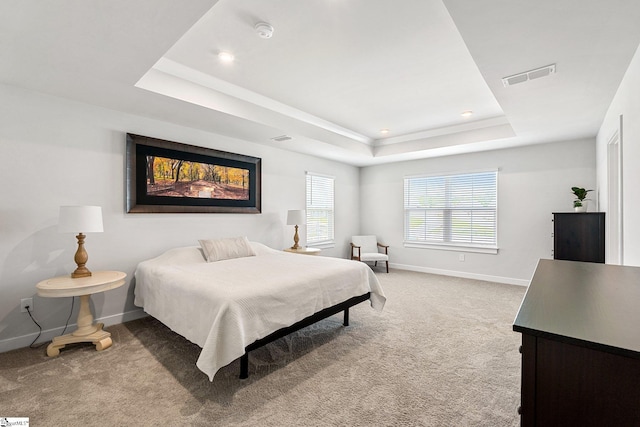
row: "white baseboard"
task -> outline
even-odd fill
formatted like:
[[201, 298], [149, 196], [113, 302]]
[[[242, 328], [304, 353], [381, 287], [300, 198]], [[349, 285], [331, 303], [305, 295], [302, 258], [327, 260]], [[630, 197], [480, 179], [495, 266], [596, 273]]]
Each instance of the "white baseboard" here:
[[[135, 310], [95, 319], [96, 322], [102, 322], [106, 326], [118, 324], [134, 320], [148, 316], [142, 309]], [[0, 340], [0, 353], [20, 348], [29, 346], [39, 333], [30, 334], [3, 340]], [[36, 344], [44, 342], [50, 341], [55, 337], [60, 335], [64, 329], [64, 325], [53, 329], [43, 330]], [[67, 333], [74, 331], [77, 327], [76, 323], [67, 325]]]
[[424, 267], [400, 264], [390, 263], [390, 268], [427, 273], [442, 275], [465, 278], [508, 284], [516, 285], [525, 287], [529, 285], [529, 281], [527, 280], [504, 277], [479, 274], [448, 270]]

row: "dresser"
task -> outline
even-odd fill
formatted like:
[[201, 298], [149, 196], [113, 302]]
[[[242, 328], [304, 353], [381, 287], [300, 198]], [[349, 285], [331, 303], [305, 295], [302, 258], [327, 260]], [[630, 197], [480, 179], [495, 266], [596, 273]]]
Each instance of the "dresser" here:
[[542, 259], [538, 264], [513, 325], [513, 330], [522, 334], [522, 374], [520, 415], [522, 427], [539, 426], [640, 426], [640, 272], [640, 268], [593, 263]]
[[602, 263], [605, 263], [605, 213], [600, 212], [586, 213], [553, 213], [553, 235], [554, 241], [553, 246], [554, 250], [553, 253], [554, 259]]

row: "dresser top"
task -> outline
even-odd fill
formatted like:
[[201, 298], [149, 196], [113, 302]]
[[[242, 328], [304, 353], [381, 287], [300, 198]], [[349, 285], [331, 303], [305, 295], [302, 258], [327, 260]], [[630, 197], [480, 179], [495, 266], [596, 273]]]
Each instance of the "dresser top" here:
[[579, 215], [583, 216], [588, 215], [603, 215], [606, 213], [604, 212], [552, 212], [553, 215], [565, 214], [574, 215]]
[[599, 346], [614, 352], [618, 349], [627, 354], [631, 352], [633, 356], [640, 356], [640, 267], [618, 266], [583, 262], [540, 259], [513, 325], [515, 331], [544, 336], [549, 335], [577, 340], [587, 345]]

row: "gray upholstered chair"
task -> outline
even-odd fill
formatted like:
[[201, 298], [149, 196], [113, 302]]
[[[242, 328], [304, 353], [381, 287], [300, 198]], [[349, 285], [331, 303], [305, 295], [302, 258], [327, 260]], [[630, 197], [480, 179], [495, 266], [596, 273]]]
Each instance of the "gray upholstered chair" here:
[[[377, 261], [385, 261], [386, 265], [386, 272], [389, 273], [388, 252], [388, 246], [382, 244], [377, 241], [377, 237], [374, 235], [367, 235], [365, 236], [353, 236], [351, 242], [351, 259], [366, 262], [374, 261], [374, 266], [377, 266]], [[384, 253], [380, 252], [379, 248], [384, 249]]]

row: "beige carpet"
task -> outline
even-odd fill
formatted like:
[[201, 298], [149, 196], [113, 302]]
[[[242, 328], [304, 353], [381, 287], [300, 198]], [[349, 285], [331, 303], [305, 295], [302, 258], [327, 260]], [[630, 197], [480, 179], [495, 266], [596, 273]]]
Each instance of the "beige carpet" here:
[[219, 371], [212, 384], [194, 365], [200, 349], [150, 317], [108, 328], [113, 335], [114, 346], [100, 353], [88, 345], [69, 346], [56, 358], [46, 358], [45, 347], [35, 350], [26, 348], [0, 354], [0, 417], [30, 417], [31, 426], [174, 425], [223, 426], [517, 426], [520, 382], [520, 335], [512, 331], [511, 325], [525, 291], [522, 287], [395, 270], [388, 274], [377, 272], [388, 298], [384, 312], [375, 312], [366, 302], [351, 309], [351, 327], [341, 326], [342, 316], [337, 315], [251, 353], [249, 380], [238, 380], [239, 360]]

